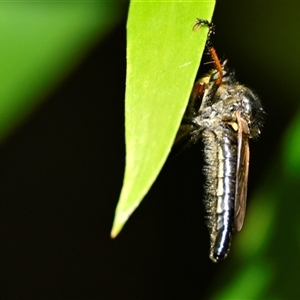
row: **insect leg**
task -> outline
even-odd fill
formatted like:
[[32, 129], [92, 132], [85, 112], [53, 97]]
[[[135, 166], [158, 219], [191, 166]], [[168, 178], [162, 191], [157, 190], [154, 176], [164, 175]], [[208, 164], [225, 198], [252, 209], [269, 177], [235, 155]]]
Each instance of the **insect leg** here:
[[207, 37], [206, 46], [214, 62], [216, 69], [219, 73], [219, 76], [215, 82], [216, 86], [218, 87], [222, 83], [223, 73], [223, 69], [212, 42], [212, 38], [215, 33], [215, 26], [213, 23], [203, 19], [198, 19], [197, 17], [193, 30], [198, 30], [204, 25], [208, 27], [209, 29]]
[[186, 109], [183, 120], [183, 124], [184, 122], [188, 122], [191, 120], [197, 115], [201, 105], [205, 91], [205, 83], [201, 82], [202, 81], [197, 81], [194, 86], [191, 94], [190, 97], [187, 108]]

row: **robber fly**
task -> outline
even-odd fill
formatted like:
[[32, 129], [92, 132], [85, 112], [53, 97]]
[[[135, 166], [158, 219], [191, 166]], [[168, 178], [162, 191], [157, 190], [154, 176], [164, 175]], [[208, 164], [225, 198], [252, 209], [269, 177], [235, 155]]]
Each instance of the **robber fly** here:
[[174, 148], [183, 148], [187, 145], [196, 144], [201, 138], [204, 144], [204, 152], [205, 160], [204, 173], [206, 178], [204, 202], [207, 216], [207, 224], [210, 234], [210, 259], [214, 262], [224, 259], [229, 251], [233, 233], [242, 229], [246, 209], [247, 187], [249, 164], [249, 139], [258, 137], [262, 128], [264, 112], [260, 100], [250, 89], [238, 83], [235, 78], [234, 72], [230, 72], [227, 67], [227, 60], [221, 63], [212, 44], [212, 37], [215, 33], [215, 26], [206, 20], [198, 19], [192, 29], [197, 30], [203, 25], [209, 28], [206, 47], [214, 64], [214, 68], [195, 83], [192, 93], [174, 144]]

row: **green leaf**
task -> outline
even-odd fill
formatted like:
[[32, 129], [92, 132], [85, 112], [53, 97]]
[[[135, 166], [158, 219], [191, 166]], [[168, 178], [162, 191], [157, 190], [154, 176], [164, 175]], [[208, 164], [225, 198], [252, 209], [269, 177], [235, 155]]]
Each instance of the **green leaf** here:
[[67, 75], [70, 71], [80, 60], [86, 52], [90, 48], [116, 23], [120, 10], [120, 4], [105, 2], [69, 2], [53, 1], [49, 2], [31, 1], [29, 2], [4, 2], [0, 4], [0, 45], [0, 55], [1, 59], [0, 68], [0, 137], [1, 141], [22, 119], [28, 115], [44, 97], [47, 92]]
[[125, 111], [126, 165], [123, 185], [118, 205], [116, 210], [114, 223], [111, 235], [115, 237], [122, 228], [129, 217], [139, 204], [152, 185], [167, 158], [186, 107], [199, 65], [204, 48], [207, 34], [207, 28], [202, 28], [198, 31], [192, 31], [196, 18], [211, 19], [215, 3], [214, 1], [205, 2], [201, 1], [185, 2], [156, 2], [150, 1], [138, 2], [132, 1], [130, 7], [127, 28], [127, 69]]

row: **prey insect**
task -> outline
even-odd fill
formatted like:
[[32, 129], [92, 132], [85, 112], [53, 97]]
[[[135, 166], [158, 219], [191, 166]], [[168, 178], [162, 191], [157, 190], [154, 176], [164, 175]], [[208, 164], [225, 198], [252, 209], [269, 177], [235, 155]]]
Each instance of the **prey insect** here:
[[240, 84], [236, 81], [234, 72], [230, 72], [227, 67], [227, 60], [221, 63], [213, 46], [212, 37], [215, 33], [215, 26], [206, 20], [198, 19], [193, 29], [197, 30], [202, 26], [207, 26], [209, 30], [206, 44], [206, 48], [214, 64], [214, 68], [195, 83], [193, 90], [173, 147], [177, 151], [181, 148], [197, 143], [201, 139], [204, 144], [204, 152], [205, 160], [204, 173], [206, 177], [204, 205], [205, 204], [207, 223], [210, 235], [210, 259], [215, 262], [224, 259], [228, 254], [233, 233], [242, 229], [245, 217], [249, 163], [249, 139], [259, 137], [262, 128], [264, 112], [260, 100], [250, 89]]

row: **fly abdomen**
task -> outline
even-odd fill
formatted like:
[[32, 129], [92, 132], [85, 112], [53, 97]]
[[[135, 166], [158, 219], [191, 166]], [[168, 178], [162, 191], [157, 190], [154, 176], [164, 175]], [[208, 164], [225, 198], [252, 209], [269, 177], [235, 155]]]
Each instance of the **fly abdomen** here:
[[207, 177], [207, 181], [206, 190], [207, 194], [206, 205], [209, 222], [211, 245], [210, 250], [210, 258], [215, 262], [225, 258], [227, 255], [230, 248], [231, 239], [233, 228], [236, 173], [237, 151], [237, 139], [234, 132], [228, 128], [220, 127], [206, 135], [208, 139], [204, 138], [206, 162], [205, 173]]

